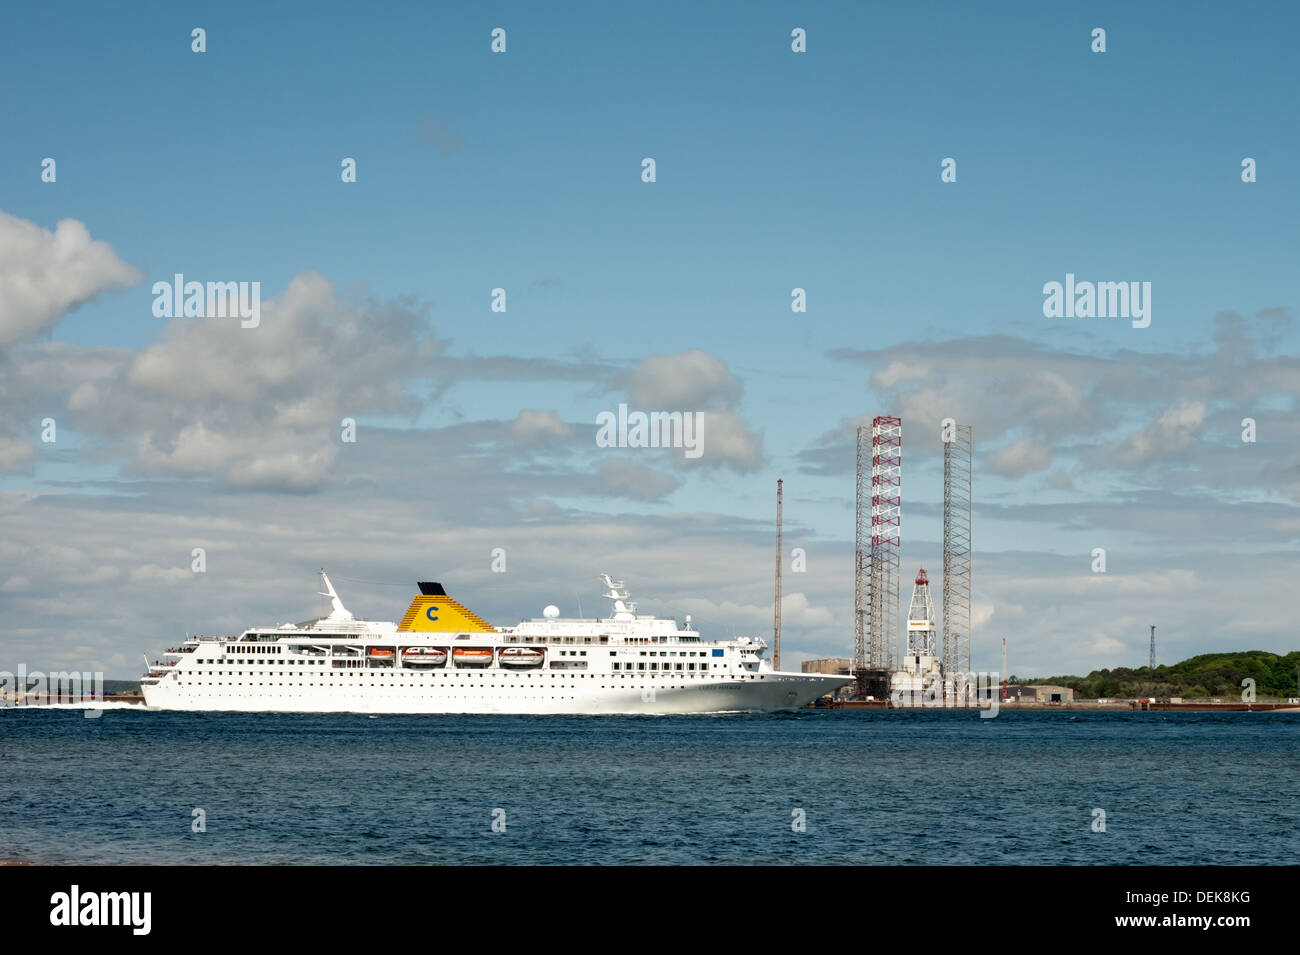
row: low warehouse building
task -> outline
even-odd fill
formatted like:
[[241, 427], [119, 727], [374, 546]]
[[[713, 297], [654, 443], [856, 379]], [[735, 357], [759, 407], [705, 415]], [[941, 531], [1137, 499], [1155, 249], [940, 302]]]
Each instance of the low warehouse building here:
[[1074, 699], [1074, 692], [1072, 688], [1052, 685], [1016, 685], [1007, 687], [1008, 699], [1024, 702], [1045, 703], [1072, 703]]
[[801, 672], [806, 673], [837, 675], [847, 675], [851, 674], [852, 660], [848, 658], [829, 658], [823, 659], [806, 660], [801, 663]]

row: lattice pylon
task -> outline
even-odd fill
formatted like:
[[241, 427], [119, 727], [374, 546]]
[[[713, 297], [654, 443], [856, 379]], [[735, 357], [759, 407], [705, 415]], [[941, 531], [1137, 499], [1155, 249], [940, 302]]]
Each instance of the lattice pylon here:
[[901, 460], [902, 418], [878, 416], [873, 419], [871, 446], [871, 478], [870, 549], [866, 627], [868, 668], [892, 670], [896, 668], [899, 604], [899, 573], [901, 554]]
[[971, 671], [972, 519], [972, 431], [970, 426], [946, 422], [942, 437], [944, 445], [943, 606], [943, 642], [942, 667], [946, 681], [956, 681], [960, 675]]
[[863, 425], [857, 429], [856, 463], [855, 542], [854, 575], [855, 579], [854, 604], [854, 643], [853, 666], [856, 677], [867, 667], [867, 602], [869, 590], [870, 558], [870, 451], [869, 430]]

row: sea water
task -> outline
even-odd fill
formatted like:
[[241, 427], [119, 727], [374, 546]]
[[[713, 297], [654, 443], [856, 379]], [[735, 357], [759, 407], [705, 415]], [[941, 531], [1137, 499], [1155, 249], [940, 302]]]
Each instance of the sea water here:
[[1003, 712], [993, 720], [955, 711], [805, 711], [772, 715], [596, 717], [189, 714], [112, 708], [93, 720], [74, 710], [9, 708], [0, 712], [0, 855], [36, 862], [103, 864], [323, 864], [356, 863], [534, 864], [606, 863], [999, 864], [1292, 864], [1300, 853], [1300, 715], [1279, 713]]

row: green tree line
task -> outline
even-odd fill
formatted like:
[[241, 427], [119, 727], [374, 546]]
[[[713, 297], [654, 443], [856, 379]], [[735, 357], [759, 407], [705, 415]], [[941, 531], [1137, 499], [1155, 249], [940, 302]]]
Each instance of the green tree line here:
[[1009, 683], [1058, 685], [1074, 689], [1076, 698], [1182, 697], [1191, 699], [1215, 697], [1241, 699], [1243, 680], [1254, 679], [1257, 699], [1300, 697], [1300, 650], [1285, 655], [1253, 650], [1247, 651], [1198, 655], [1171, 665], [1159, 665], [1152, 672], [1149, 667], [1102, 669], [1093, 671], [1084, 677], [1067, 675], [1038, 679], [1009, 678]]

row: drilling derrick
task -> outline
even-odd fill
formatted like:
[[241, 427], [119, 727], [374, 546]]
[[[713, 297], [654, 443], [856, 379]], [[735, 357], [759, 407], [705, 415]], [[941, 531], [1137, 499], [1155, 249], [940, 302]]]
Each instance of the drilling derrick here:
[[917, 574], [907, 617], [905, 650], [898, 671], [892, 674], [891, 683], [897, 701], [899, 693], [912, 704], [931, 694], [936, 700], [941, 694], [942, 681], [938, 652], [937, 625], [926, 571], [922, 567]]
[[943, 586], [943, 626], [942, 667], [945, 679], [957, 694], [959, 706], [966, 700], [965, 676], [971, 669], [972, 524], [971, 517], [972, 489], [972, 434], [970, 425], [953, 424], [950, 431], [946, 421], [944, 433]]
[[937, 657], [937, 629], [926, 571], [922, 567], [914, 581], [914, 588], [909, 609], [907, 623], [907, 656], [914, 659], [917, 655]]

